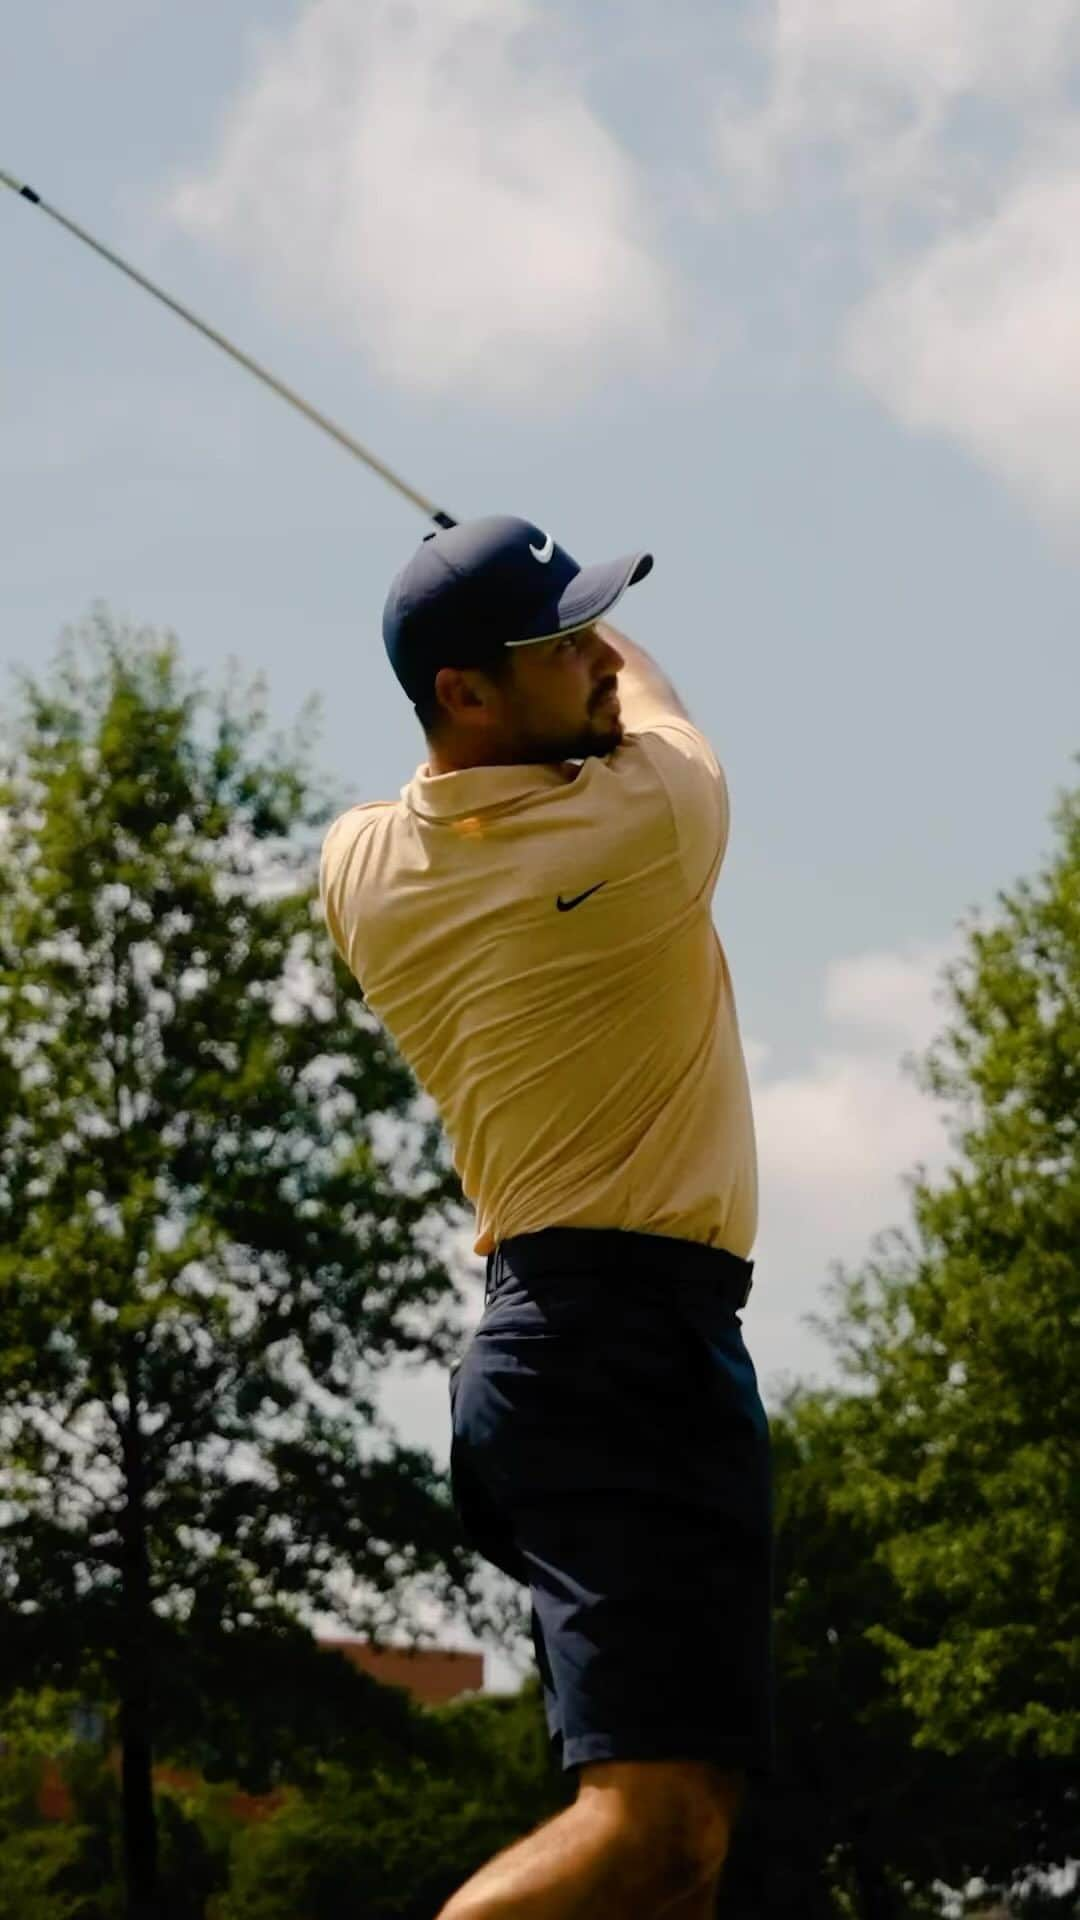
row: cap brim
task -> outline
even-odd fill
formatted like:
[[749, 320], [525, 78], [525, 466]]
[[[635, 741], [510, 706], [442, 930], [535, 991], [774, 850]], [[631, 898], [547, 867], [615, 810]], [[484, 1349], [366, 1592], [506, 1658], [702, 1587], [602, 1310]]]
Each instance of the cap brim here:
[[653, 555], [640, 553], [609, 562], [581, 568], [569, 583], [551, 611], [555, 619], [544, 618], [543, 632], [536, 632], [523, 639], [505, 642], [507, 646], [527, 645], [587, 626], [611, 609], [629, 587], [643, 579], [653, 568]]

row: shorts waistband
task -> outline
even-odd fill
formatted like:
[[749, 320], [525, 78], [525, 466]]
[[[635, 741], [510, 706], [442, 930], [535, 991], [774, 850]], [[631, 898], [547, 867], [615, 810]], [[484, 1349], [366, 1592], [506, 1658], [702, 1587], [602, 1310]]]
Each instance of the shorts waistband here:
[[702, 1242], [623, 1229], [552, 1227], [503, 1239], [486, 1258], [485, 1305], [489, 1302], [505, 1277], [512, 1274], [531, 1280], [585, 1266], [597, 1273], [652, 1272], [666, 1285], [678, 1286], [681, 1281], [704, 1284], [716, 1290], [736, 1312], [746, 1305], [752, 1288], [753, 1262]]

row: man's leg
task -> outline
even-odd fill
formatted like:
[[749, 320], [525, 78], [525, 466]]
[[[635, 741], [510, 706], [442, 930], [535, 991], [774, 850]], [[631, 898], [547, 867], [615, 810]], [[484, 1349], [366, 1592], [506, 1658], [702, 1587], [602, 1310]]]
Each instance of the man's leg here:
[[[676, 1920], [711, 1920], [711, 1909], [701, 1904], [705, 1876], [719, 1874], [741, 1797], [742, 1778], [692, 1763], [600, 1763], [583, 1768], [580, 1796], [572, 1806], [489, 1862], [450, 1899], [437, 1920], [596, 1920], [599, 1915], [633, 1914], [636, 1920], [658, 1920], [661, 1914]], [[697, 1904], [674, 1905], [689, 1900], [693, 1889]]]
[[509, 1916], [520, 1916], [520, 1920], [596, 1920], [596, 1915], [633, 1913], [642, 1920], [651, 1920], [665, 1892], [669, 1892], [656, 1857], [644, 1850], [636, 1838], [597, 1816], [596, 1811], [577, 1803], [488, 1862], [453, 1896], [436, 1920], [509, 1920]]

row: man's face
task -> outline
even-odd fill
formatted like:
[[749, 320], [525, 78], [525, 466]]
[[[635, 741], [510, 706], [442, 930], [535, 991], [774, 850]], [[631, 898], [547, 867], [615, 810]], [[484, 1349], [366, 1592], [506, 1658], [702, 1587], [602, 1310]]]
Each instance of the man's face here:
[[[617, 676], [625, 661], [599, 622], [583, 630], [512, 650], [513, 668], [501, 687], [474, 673], [452, 671], [454, 725], [431, 763], [433, 772], [473, 765], [550, 763], [610, 754], [624, 739], [616, 692]], [[462, 698], [462, 682], [471, 683], [474, 696], [482, 692], [482, 699]]]

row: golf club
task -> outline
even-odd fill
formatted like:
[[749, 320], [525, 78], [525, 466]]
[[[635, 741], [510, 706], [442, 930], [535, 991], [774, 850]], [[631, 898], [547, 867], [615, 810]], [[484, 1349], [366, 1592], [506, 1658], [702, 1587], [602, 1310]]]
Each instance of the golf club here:
[[413, 488], [350, 435], [226, 338], [39, 195], [34, 189], [0, 169], [0, 183], [44, 212], [195, 328], [336, 441], [422, 511], [439, 527], [450, 528], [457, 524], [454, 519]]

